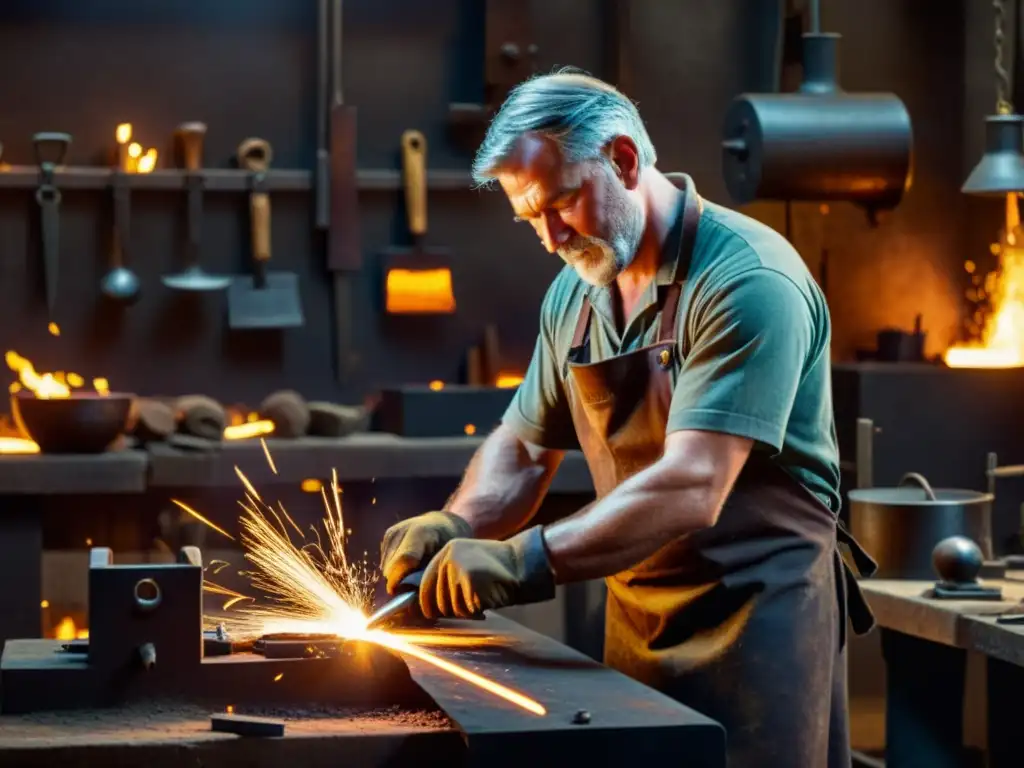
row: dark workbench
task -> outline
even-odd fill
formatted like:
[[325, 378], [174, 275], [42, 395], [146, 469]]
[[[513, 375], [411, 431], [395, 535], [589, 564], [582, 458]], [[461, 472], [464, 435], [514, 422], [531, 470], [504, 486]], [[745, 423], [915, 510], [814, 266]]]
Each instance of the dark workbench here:
[[[309, 768], [322, 765], [371, 766], [509, 766], [537, 768], [563, 766], [570, 760], [589, 765], [623, 765], [635, 760], [655, 764], [684, 762], [690, 768], [723, 768], [725, 731], [710, 719], [546, 637], [499, 616], [489, 616], [485, 622], [450, 622], [503, 640], [480, 647], [435, 647], [432, 652], [513, 688], [543, 704], [548, 713], [540, 717], [505, 702], [422, 661], [405, 659], [413, 678], [440, 707], [441, 713], [388, 711], [342, 717], [288, 718], [284, 738], [250, 739], [210, 732], [208, 712], [192, 704], [155, 704], [131, 709], [54, 713], [0, 717], [0, 764], [30, 766], [75, 765], [180, 765], [185, 760], [211, 768], [294, 764]], [[573, 723], [580, 709], [589, 713], [589, 722]]]
[[997, 624], [996, 617], [1018, 607], [1024, 598], [1024, 572], [1008, 574], [1008, 580], [985, 580], [986, 585], [1003, 587], [1002, 601], [959, 601], [935, 600], [925, 596], [933, 582], [867, 579], [860, 581], [882, 633], [882, 646], [886, 664], [886, 768], [925, 766], [929, 768], [959, 768], [963, 763], [963, 711], [967, 652], [976, 652], [986, 657], [989, 768], [1007, 768], [1021, 765], [1019, 742], [1019, 696], [1024, 687], [1024, 625]]
[[[413, 439], [378, 433], [369, 433], [340, 438], [267, 439], [278, 474], [272, 474], [259, 440], [227, 441], [219, 450], [204, 452], [178, 450], [158, 443], [145, 450], [118, 450], [95, 456], [19, 455], [0, 456], [0, 585], [0, 622], [0, 644], [7, 638], [31, 638], [40, 636], [40, 618], [43, 521], [36, 504], [39, 497], [50, 495], [68, 496], [140, 494], [150, 491], [170, 495], [188, 488], [239, 488], [239, 481], [234, 469], [237, 464], [258, 488], [274, 483], [296, 486], [305, 478], [329, 479], [334, 469], [343, 483], [379, 479], [460, 478], [483, 437]], [[592, 494], [590, 474], [580, 452], [568, 454], [551, 487], [552, 494]]]

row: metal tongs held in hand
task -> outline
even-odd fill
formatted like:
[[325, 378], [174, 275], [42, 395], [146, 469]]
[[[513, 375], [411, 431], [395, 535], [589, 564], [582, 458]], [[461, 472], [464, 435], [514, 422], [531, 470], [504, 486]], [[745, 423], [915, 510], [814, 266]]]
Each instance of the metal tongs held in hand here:
[[39, 168], [39, 185], [36, 192], [36, 199], [40, 207], [42, 244], [47, 306], [50, 319], [53, 319], [57, 294], [57, 280], [59, 264], [59, 217], [61, 194], [55, 183], [55, 173], [57, 168], [62, 165], [72, 138], [70, 134], [65, 133], [44, 132], [33, 135], [33, 142], [36, 160]]

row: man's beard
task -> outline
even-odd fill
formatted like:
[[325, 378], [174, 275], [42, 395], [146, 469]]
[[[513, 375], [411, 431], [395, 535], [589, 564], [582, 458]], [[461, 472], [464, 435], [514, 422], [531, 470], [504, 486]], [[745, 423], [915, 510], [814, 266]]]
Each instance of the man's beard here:
[[604, 287], [612, 283], [618, 275], [630, 265], [635, 257], [643, 233], [645, 221], [642, 211], [627, 198], [623, 197], [615, 201], [609, 214], [607, 230], [611, 233], [607, 239], [578, 235], [558, 249], [559, 256], [574, 269], [583, 281], [593, 286]]

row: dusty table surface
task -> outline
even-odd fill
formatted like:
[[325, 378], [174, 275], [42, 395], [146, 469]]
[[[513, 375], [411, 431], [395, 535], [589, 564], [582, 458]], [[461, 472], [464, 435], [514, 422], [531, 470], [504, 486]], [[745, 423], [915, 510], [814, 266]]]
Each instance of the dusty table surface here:
[[1015, 664], [1024, 665], [1024, 625], [999, 624], [996, 620], [999, 615], [1024, 611], [1024, 571], [1008, 573], [1006, 579], [982, 579], [984, 585], [1002, 588], [1002, 600], [937, 600], [928, 596], [935, 582], [929, 581], [862, 579], [859, 584], [873, 611], [879, 626], [941, 644], [979, 652]]
[[241, 709], [237, 712], [285, 720], [286, 729], [284, 738], [250, 738], [210, 731], [210, 710], [196, 705], [167, 702], [138, 707], [42, 713], [0, 717], [0, 764], [26, 766], [79, 765], [147, 765], [255, 766], [292, 764], [304, 768], [323, 765], [383, 765], [410, 751], [435, 755], [440, 760], [452, 760], [463, 749], [461, 736], [444, 713], [433, 711], [408, 711], [388, 708], [368, 711], [333, 708], [301, 710]]

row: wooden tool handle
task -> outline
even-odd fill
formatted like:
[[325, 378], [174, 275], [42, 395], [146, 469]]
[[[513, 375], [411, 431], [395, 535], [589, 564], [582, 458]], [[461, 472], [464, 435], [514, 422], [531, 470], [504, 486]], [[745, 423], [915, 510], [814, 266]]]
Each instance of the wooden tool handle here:
[[407, 130], [401, 136], [404, 188], [409, 230], [415, 236], [421, 236], [427, 233], [426, 184], [426, 156], [427, 146], [425, 137], [419, 130]]
[[202, 166], [203, 145], [207, 127], [203, 122], [189, 122], [179, 125], [176, 132], [181, 143], [182, 156], [185, 169], [189, 171], [198, 171]]
[[[264, 192], [254, 192], [250, 195], [253, 259], [257, 262], [268, 262], [271, 256], [271, 240], [270, 229], [271, 209], [269, 195]], [[240, 144], [236, 153], [239, 166], [244, 169], [256, 173], [265, 172], [269, 167], [273, 154], [271, 145], [266, 140], [257, 138], [248, 138]]]
[[271, 240], [270, 229], [271, 209], [269, 195], [265, 193], [253, 193], [250, 199], [250, 203], [252, 223], [252, 237], [253, 259], [258, 262], [268, 262], [271, 256]]

